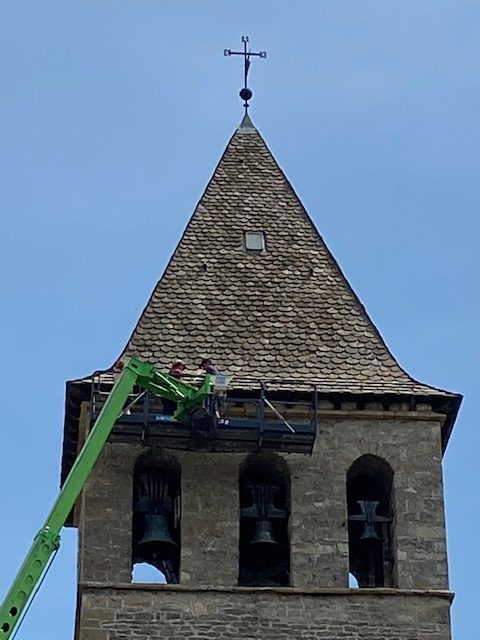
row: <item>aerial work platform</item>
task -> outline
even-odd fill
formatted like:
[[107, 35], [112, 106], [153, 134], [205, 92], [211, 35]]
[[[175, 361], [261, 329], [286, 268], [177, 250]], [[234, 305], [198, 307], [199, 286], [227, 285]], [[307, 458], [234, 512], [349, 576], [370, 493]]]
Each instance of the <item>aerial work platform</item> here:
[[[314, 386], [289, 382], [287, 391], [279, 390], [279, 382], [272, 380], [267, 383], [247, 379], [235, 378], [235, 385], [231, 385], [227, 375], [213, 376], [214, 391], [211, 397], [206, 398], [202, 406], [195, 409], [186, 419], [178, 420], [173, 417], [172, 403], [152, 393], [135, 388], [117, 421], [110, 437], [110, 441], [142, 441], [152, 445], [173, 449], [221, 452], [248, 452], [266, 449], [281, 452], [311, 454], [316, 436], [317, 408], [317, 392]], [[91, 410], [91, 423], [95, 421], [111, 389], [111, 384], [100, 377], [92, 380]], [[199, 383], [198, 376], [192, 383]]]

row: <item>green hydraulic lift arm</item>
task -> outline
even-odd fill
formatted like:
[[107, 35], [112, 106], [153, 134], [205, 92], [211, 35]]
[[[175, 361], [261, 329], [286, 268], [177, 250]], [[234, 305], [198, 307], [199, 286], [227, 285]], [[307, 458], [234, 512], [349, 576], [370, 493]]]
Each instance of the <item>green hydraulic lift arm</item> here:
[[0, 609], [0, 640], [9, 640], [53, 555], [60, 545], [60, 533], [86, 482], [135, 384], [162, 397], [174, 400], [179, 404], [175, 416], [180, 421], [194, 408], [201, 405], [204, 399], [211, 393], [213, 384], [211, 376], [205, 376], [202, 385], [198, 388], [157, 370], [154, 366], [133, 357], [125, 366], [114, 385], [110, 393], [49, 514], [33, 543]]

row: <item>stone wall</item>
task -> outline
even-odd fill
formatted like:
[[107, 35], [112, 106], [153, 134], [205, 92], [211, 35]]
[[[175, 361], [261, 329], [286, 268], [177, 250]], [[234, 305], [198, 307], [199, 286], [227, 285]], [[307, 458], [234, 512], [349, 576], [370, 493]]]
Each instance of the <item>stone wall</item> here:
[[[375, 412], [333, 411], [320, 414], [318, 434], [313, 455], [283, 454], [291, 474], [291, 554], [292, 586], [301, 588], [346, 587], [348, 583], [348, 538], [346, 504], [346, 473], [351, 464], [360, 456], [368, 453], [383, 457], [394, 470], [396, 559], [396, 586], [402, 589], [448, 589], [444, 524], [439, 415], [428, 413], [415, 417], [408, 413]], [[172, 451], [182, 467], [182, 523], [181, 584], [188, 586], [236, 586], [238, 572], [238, 469], [245, 456], [241, 454]], [[131, 578], [131, 519], [133, 467], [137, 458], [146, 448], [136, 443], [112, 443], [107, 445], [83, 493], [80, 523], [80, 582], [128, 582]]]
[[227, 589], [188, 589], [184, 587], [168, 587], [145, 588], [138, 585], [119, 585], [105, 588], [85, 585], [82, 589], [82, 607], [77, 640], [174, 640], [192, 638], [199, 640], [297, 640], [450, 640], [449, 608], [451, 599], [449, 593], [407, 592], [388, 590], [332, 590], [328, 591], [288, 589], [278, 590], [237, 588]]
[[131, 581], [131, 541], [133, 486], [133, 471], [136, 458], [142, 452], [142, 448], [123, 444], [107, 444], [98, 460], [82, 494], [81, 499], [79, 530], [79, 581], [89, 580], [104, 581], [114, 579], [127, 582]]

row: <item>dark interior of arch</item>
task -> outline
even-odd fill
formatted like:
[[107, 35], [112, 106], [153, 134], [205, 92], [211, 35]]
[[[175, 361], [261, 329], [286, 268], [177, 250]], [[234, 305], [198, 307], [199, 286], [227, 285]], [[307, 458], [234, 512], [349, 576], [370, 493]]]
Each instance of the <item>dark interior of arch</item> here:
[[394, 514], [393, 495], [393, 471], [386, 461], [373, 455], [365, 455], [353, 463], [347, 474], [347, 494], [350, 573], [356, 578], [359, 587], [386, 587], [393, 586], [393, 518]]
[[173, 458], [152, 451], [140, 457], [135, 466], [134, 474], [133, 501], [132, 563], [146, 563], [152, 565], [163, 574], [167, 583], [179, 583], [180, 554], [181, 470], [177, 461]]
[[283, 459], [273, 454], [253, 454], [248, 457], [240, 469], [239, 484], [240, 506], [239, 576], [239, 584], [243, 586], [288, 586], [290, 581], [290, 549], [288, 529], [288, 522], [290, 510], [290, 476], [288, 468]]

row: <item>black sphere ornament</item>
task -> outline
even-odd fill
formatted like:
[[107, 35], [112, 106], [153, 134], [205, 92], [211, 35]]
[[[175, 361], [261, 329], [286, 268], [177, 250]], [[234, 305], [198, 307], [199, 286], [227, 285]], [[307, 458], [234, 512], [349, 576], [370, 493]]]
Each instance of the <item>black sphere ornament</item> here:
[[239, 94], [240, 98], [246, 102], [252, 98], [253, 94], [252, 90], [246, 87], [243, 87], [239, 92]]

